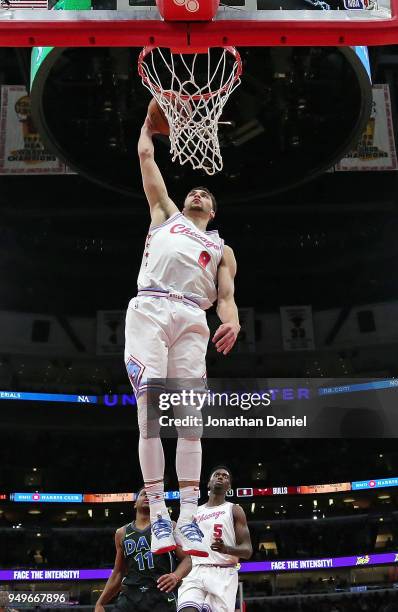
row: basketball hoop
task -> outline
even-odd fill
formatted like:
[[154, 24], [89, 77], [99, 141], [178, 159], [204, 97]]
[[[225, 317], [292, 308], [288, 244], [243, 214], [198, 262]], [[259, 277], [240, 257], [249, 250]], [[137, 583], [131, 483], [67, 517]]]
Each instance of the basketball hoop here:
[[172, 160], [178, 160], [182, 166], [189, 161], [194, 169], [203, 169], [207, 174], [212, 175], [221, 170], [223, 166], [218, 137], [218, 127], [223, 108], [230, 95], [239, 84], [242, 71], [242, 63], [239, 53], [234, 47], [214, 48], [193, 52], [185, 51], [180, 53], [175, 50], [155, 47], [146, 47], [141, 51], [138, 61], [138, 71], [144, 85], [151, 93], [165, 114], [170, 127], [170, 137]]

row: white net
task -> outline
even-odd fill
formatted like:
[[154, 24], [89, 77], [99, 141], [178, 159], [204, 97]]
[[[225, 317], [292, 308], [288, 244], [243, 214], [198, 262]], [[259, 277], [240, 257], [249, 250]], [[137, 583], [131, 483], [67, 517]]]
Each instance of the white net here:
[[232, 47], [208, 49], [206, 53], [173, 53], [170, 49], [146, 48], [141, 52], [138, 63], [140, 75], [144, 86], [148, 88], [165, 114], [170, 127], [170, 138], [172, 161], [178, 160], [182, 165], [189, 162], [194, 169], [203, 169], [207, 174], [212, 175], [221, 170], [223, 165], [218, 136], [219, 121], [225, 104], [233, 90], [240, 84], [241, 60], [238, 51]]

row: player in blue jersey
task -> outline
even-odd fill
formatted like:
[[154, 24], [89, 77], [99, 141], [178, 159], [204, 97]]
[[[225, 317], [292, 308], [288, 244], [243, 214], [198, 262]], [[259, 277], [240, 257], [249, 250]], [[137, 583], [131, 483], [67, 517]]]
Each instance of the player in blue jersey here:
[[[120, 592], [119, 596], [113, 608], [114, 612], [176, 612], [176, 588], [191, 569], [191, 559], [179, 550], [159, 555], [152, 555], [151, 550], [151, 529], [148, 500], [144, 487], [139, 492], [135, 505], [136, 513], [135, 520], [117, 530], [115, 536], [116, 554], [114, 568], [96, 605], [95, 612], [104, 612], [104, 606]], [[177, 559], [182, 560], [177, 567]]]

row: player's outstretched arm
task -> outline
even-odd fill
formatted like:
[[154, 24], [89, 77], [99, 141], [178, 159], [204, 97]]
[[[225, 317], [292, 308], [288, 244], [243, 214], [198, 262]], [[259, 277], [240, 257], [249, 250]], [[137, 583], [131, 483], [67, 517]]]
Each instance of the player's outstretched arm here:
[[245, 514], [240, 505], [233, 505], [233, 515], [235, 532], [236, 546], [233, 547], [225, 545], [222, 539], [218, 539], [211, 545], [211, 549], [222, 554], [236, 556], [242, 559], [249, 559], [252, 555], [252, 547], [250, 535]]
[[235, 530], [235, 535], [237, 546], [238, 551], [239, 549], [238, 556], [243, 559], [250, 559], [252, 555], [253, 551], [251, 541], [250, 532], [248, 527], [245, 513], [241, 506], [235, 504], [233, 508], [233, 514]]
[[176, 554], [180, 562], [176, 569], [173, 573], [162, 575], [157, 581], [157, 585], [160, 590], [168, 593], [174, 590], [179, 585], [183, 578], [187, 576], [190, 572], [192, 568], [192, 561], [190, 556], [185, 554], [182, 550], [177, 548]]
[[173, 214], [178, 211], [177, 207], [168, 196], [167, 189], [160, 171], [154, 159], [154, 147], [152, 139], [153, 132], [149, 118], [147, 116], [142, 127], [140, 137], [138, 143], [138, 151], [144, 190], [149, 204], [152, 224], [157, 225], [162, 223]]
[[212, 339], [216, 346], [217, 351], [222, 352], [225, 356], [233, 348], [240, 330], [238, 311], [234, 297], [234, 279], [236, 274], [237, 266], [233, 251], [230, 247], [225, 246], [223, 256], [218, 268], [217, 282], [218, 286], [217, 313], [222, 323], [217, 330]]
[[110, 576], [107, 581], [104, 589], [95, 606], [95, 612], [104, 612], [104, 606], [117, 595], [120, 590], [122, 582], [126, 569], [122, 548], [122, 540], [123, 528], [119, 528], [115, 534], [115, 543], [116, 553], [114, 567]]

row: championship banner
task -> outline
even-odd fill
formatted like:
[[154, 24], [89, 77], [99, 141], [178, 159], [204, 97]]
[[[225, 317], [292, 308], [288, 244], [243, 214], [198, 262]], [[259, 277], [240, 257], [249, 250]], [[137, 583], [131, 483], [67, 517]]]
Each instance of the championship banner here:
[[[124, 330], [126, 311], [113, 310], [111, 311], [97, 311], [97, 355], [116, 355], [120, 356], [124, 352], [125, 334]], [[239, 315], [241, 328], [234, 351], [236, 353], [248, 353], [255, 352], [255, 317], [253, 308], [239, 308]], [[214, 327], [219, 324], [214, 317], [209, 317], [209, 321], [212, 321]]]
[[30, 100], [25, 87], [20, 85], [2, 85], [1, 90], [0, 123], [0, 174], [62, 174], [66, 173], [65, 165], [52, 153], [44, 148], [39, 135], [32, 121], [31, 115]]
[[312, 308], [309, 304], [305, 306], [284, 306], [280, 307], [283, 346], [285, 351], [302, 350], [315, 350], [312, 314]]
[[124, 329], [126, 312], [120, 310], [104, 311], [97, 311], [97, 355], [116, 355], [118, 356], [123, 355], [124, 351], [125, 335]]
[[355, 150], [348, 153], [335, 167], [335, 171], [380, 171], [397, 170], [398, 168], [391, 109], [391, 102], [389, 88], [388, 84], [378, 84], [373, 86], [373, 99], [371, 115], [366, 128]]

